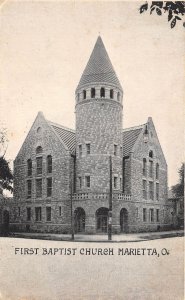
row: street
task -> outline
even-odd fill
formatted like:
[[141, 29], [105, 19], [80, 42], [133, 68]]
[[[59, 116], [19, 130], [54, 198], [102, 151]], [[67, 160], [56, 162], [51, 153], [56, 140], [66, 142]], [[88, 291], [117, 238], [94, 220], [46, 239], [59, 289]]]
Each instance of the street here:
[[4, 238], [0, 237], [0, 299], [5, 300], [39, 300], [98, 299], [147, 299], [184, 300], [183, 291], [183, 237], [169, 238], [145, 241], [122, 243], [72, 242], [22, 239], [18, 238]]

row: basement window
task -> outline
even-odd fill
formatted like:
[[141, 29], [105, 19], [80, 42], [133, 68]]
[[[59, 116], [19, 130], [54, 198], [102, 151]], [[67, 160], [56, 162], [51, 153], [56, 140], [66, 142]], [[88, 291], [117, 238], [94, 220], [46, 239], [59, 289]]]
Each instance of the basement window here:
[[27, 207], [27, 221], [31, 221], [31, 207]]
[[46, 221], [51, 221], [51, 207], [46, 207]]
[[35, 210], [35, 221], [37, 222], [41, 221], [41, 207], [36, 207]]

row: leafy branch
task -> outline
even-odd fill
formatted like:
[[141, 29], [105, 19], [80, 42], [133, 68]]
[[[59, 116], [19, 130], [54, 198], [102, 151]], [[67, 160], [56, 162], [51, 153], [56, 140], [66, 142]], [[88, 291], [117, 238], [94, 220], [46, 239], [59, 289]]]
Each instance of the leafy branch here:
[[[173, 2], [169, 1], [163, 1], [155, 2], [157, 1], [152, 1], [151, 5], [149, 7], [148, 1], [139, 8], [140, 14], [148, 10], [150, 10], [150, 14], [154, 13], [155, 11], [158, 16], [161, 16], [163, 13], [168, 15], [168, 22], [170, 22], [171, 29], [172, 27], [173, 29], [176, 25], [177, 20], [182, 20], [185, 13], [185, 1], [180, 2], [180, 1]], [[183, 22], [183, 26], [185, 27], [185, 22]]]

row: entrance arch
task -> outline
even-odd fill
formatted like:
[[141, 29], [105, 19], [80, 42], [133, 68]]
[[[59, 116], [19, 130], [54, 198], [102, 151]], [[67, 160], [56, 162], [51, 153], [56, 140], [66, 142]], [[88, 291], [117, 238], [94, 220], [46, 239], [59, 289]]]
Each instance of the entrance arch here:
[[79, 207], [75, 209], [74, 214], [74, 225], [75, 233], [78, 233], [85, 232], [85, 212], [83, 208]]
[[107, 233], [108, 227], [108, 210], [109, 212], [108, 208], [102, 207], [100, 208], [96, 211], [96, 231], [100, 233]]
[[127, 209], [123, 208], [122, 208], [120, 212], [120, 231], [123, 233], [127, 233], [128, 231], [128, 213]]

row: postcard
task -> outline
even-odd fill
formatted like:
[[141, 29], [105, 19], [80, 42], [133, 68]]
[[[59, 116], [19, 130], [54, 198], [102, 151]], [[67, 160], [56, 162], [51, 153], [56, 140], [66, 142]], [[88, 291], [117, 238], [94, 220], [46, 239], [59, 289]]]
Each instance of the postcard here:
[[0, 48], [1, 62], [0, 76], [1, 80], [0, 105], [0, 300], [44, 300], [137, 299], [184, 300], [184, 174], [184, 57], [184, 19], [185, 7], [184, 2], [104, 1], [28, 1], [2, 1], [0, 5], [1, 26], [0, 30], [1, 42]]

